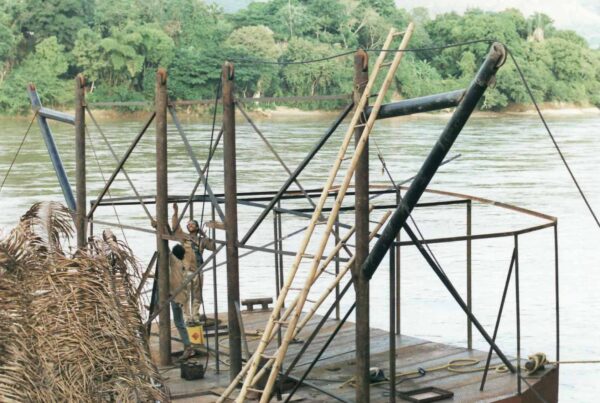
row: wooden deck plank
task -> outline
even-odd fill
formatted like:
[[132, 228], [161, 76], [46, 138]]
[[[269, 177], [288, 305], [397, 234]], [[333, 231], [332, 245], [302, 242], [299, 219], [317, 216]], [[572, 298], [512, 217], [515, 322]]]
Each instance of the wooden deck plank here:
[[[484, 392], [479, 392], [479, 385], [483, 372], [459, 374], [442, 370], [427, 373], [425, 377], [405, 381], [398, 385], [396, 389], [407, 390], [428, 386], [435, 386], [455, 392], [454, 401], [468, 402], [475, 401], [495, 401], [516, 395], [516, 374], [500, 374], [490, 371]], [[334, 340], [309, 375], [312, 382], [349, 401], [354, 401], [355, 392], [352, 386], [338, 387], [345, 381], [353, 376], [355, 324], [348, 322], [342, 327]], [[396, 367], [398, 372], [414, 371], [420, 367], [431, 368], [446, 364], [451, 360], [471, 358], [480, 360], [478, 367], [484, 365], [488, 353], [402, 335], [396, 337]], [[215, 372], [215, 358], [211, 354], [204, 380], [186, 381], [179, 378], [179, 367], [163, 368], [166, 383], [177, 402], [196, 401], [215, 401], [210, 391], [218, 392], [229, 384], [229, 376], [227, 366], [222, 363], [220, 373]], [[389, 364], [388, 360], [389, 334], [382, 329], [371, 329], [371, 366], [381, 367], [389, 377]], [[305, 352], [298, 365], [291, 373], [296, 376], [301, 376], [339, 322], [330, 318]], [[255, 311], [250, 313], [245, 310], [242, 314], [246, 332], [250, 334], [263, 329], [270, 315], [270, 311]], [[331, 399], [312, 389], [301, 387], [297, 393], [298, 397], [304, 397], [312, 401], [331, 401]], [[372, 401], [387, 401], [388, 385], [375, 386], [371, 388]], [[289, 365], [304, 344], [291, 344], [284, 365], [284, 369]], [[305, 341], [322, 317], [316, 316], [299, 335], [300, 339]], [[226, 336], [220, 336], [221, 359], [227, 360], [227, 347]], [[254, 351], [260, 338], [248, 335], [249, 351]], [[152, 337], [151, 342], [151, 349], [155, 355], [158, 343], [157, 337]], [[173, 342], [173, 351], [181, 350], [181, 343]], [[209, 346], [214, 349], [214, 337], [208, 337]], [[218, 315], [225, 324], [227, 315], [223, 313]], [[178, 337], [177, 330], [172, 328], [173, 337]], [[493, 358], [492, 365], [499, 363], [499, 359]], [[532, 378], [529, 382], [533, 385], [538, 381]], [[204, 363], [205, 357], [197, 361]], [[527, 385], [523, 384], [523, 390], [527, 390]], [[273, 351], [275, 346], [268, 350]]]

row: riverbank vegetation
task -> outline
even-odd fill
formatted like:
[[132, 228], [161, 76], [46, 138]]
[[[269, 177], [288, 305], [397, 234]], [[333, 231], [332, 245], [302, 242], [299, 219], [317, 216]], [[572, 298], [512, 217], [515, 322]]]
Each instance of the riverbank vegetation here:
[[[600, 105], [600, 50], [590, 49], [585, 40], [574, 32], [556, 29], [550, 18], [543, 14], [525, 16], [513, 9], [500, 12], [467, 11], [464, 15], [449, 13], [431, 17], [425, 9], [406, 10], [397, 8], [393, 0], [275, 0], [254, 3], [234, 13], [226, 13], [217, 5], [194, 0], [8, 0], [0, 3], [0, 113], [24, 113], [30, 108], [25, 89], [27, 82], [36, 83], [45, 104], [54, 106], [69, 105], [73, 97], [73, 79], [79, 72], [84, 74], [90, 86], [88, 101], [121, 101], [152, 100], [154, 91], [155, 71], [160, 66], [168, 68], [170, 99], [213, 98], [220, 78], [220, 67], [225, 60], [234, 61], [236, 69], [236, 88], [239, 96], [275, 96], [349, 93], [352, 89], [352, 55], [309, 64], [276, 64], [272, 62], [295, 62], [322, 58], [362, 48], [378, 49], [390, 27], [403, 28], [412, 20], [418, 25], [410, 44], [412, 48], [426, 48], [481, 39], [493, 39], [506, 43], [519, 62], [538, 101]], [[482, 42], [446, 49], [407, 53], [397, 75], [394, 89], [400, 97], [413, 97], [467, 86], [490, 45]], [[481, 109], [498, 110], [515, 103], [529, 103], [528, 96], [510, 59], [498, 74], [496, 87], [486, 93]]]

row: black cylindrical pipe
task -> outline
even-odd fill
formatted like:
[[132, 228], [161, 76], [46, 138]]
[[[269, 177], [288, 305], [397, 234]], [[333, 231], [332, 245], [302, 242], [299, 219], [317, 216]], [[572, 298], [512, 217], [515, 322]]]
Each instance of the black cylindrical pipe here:
[[78, 248], [83, 248], [86, 243], [86, 210], [87, 206], [86, 197], [86, 152], [85, 129], [85, 79], [80, 73], [75, 79], [75, 119], [74, 123], [75, 131], [76, 188], [76, 206], [75, 223]]
[[[447, 108], [456, 107], [461, 101], [465, 94], [466, 90], [462, 89], [453, 91], [437, 94], [400, 101], [382, 105], [376, 119], [383, 119], [439, 110]], [[372, 107], [365, 108], [367, 119], [370, 114]]]
[[[162, 238], [168, 227], [168, 185], [167, 162], [167, 72], [163, 69], [158, 69], [156, 76], [155, 111], [156, 125], [156, 205], [158, 268], [158, 300], [159, 306], [164, 306], [169, 299], [170, 290], [169, 275], [169, 252], [168, 241]], [[170, 309], [162, 309], [159, 313], [159, 357], [160, 365], [170, 365], [171, 359], [171, 334]]]
[[240, 302], [239, 283], [238, 231], [237, 206], [236, 152], [235, 129], [235, 111], [233, 91], [234, 87], [234, 65], [228, 62], [224, 62], [222, 69], [223, 123], [224, 192], [225, 196], [225, 219], [226, 241], [227, 276], [228, 308], [230, 379], [233, 380], [241, 370], [242, 364], [241, 337], [241, 327], [236, 312], [236, 303], [238, 307]]
[[381, 235], [374, 246], [362, 267], [366, 277], [370, 279], [385, 256], [396, 236], [406, 221], [457, 137], [492, 79], [505, 58], [506, 50], [502, 44], [494, 43], [487, 56], [461, 102], [458, 106], [406, 193], [401, 203], [395, 211]]
[[[355, 173], [355, 237], [356, 241], [355, 262], [351, 268], [356, 298], [356, 325], [355, 329], [356, 357], [355, 375], [356, 385], [355, 391], [356, 401], [366, 403], [370, 402], [370, 379], [369, 375], [370, 363], [370, 333], [369, 302], [369, 282], [360, 269], [369, 253], [369, 163], [368, 140], [357, 162]], [[368, 66], [368, 54], [360, 48], [355, 54], [354, 63], [354, 106], [358, 105], [369, 79]], [[363, 134], [364, 126], [360, 126], [355, 129], [355, 144], [358, 144]], [[367, 123], [363, 116], [361, 123]]]
[[441, 270], [424, 249], [419, 241], [406, 224], [408, 218], [440, 165], [492, 79], [506, 57], [506, 50], [502, 44], [494, 43], [487, 56], [461, 102], [425, 161], [389, 222], [374, 246], [362, 267], [366, 277], [370, 279], [383, 259], [401, 228], [403, 227], [424, 257], [471, 321], [502, 360], [512, 372], [515, 368], [508, 360], [489, 335], [473, 315], [452, 284], [444, 275]]

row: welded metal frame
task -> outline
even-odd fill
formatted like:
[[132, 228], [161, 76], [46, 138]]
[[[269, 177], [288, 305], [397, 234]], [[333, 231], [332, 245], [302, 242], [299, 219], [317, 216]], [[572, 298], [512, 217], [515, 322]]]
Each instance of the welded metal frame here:
[[[388, 224], [383, 234], [378, 236], [377, 244], [368, 257], [363, 269], [368, 277], [372, 274], [373, 256], [382, 253], [381, 245], [387, 244], [386, 248], [390, 250], [390, 310], [389, 314], [390, 330], [390, 368], [395, 368], [395, 334], [400, 332], [400, 247], [411, 245], [415, 245], [467, 314], [467, 346], [472, 349], [472, 323], [476, 326], [484, 336], [491, 347], [481, 386], [483, 390], [492, 349], [501, 357], [509, 368], [514, 369], [495, 344], [497, 332], [514, 263], [515, 271], [515, 289], [517, 304], [516, 316], [517, 328], [517, 358], [520, 359], [520, 298], [518, 256], [518, 239], [520, 235], [552, 227], [554, 231], [555, 265], [556, 351], [556, 356], [558, 361], [560, 349], [558, 244], [557, 223], [556, 218], [516, 207], [479, 198], [447, 192], [425, 190], [428, 180], [422, 177], [424, 173], [432, 177], [438, 167], [445, 163], [443, 159], [451, 144], [444, 144], [445, 140], [440, 140], [445, 153], [438, 152], [435, 158], [429, 158], [427, 163], [435, 167], [432, 172], [427, 172], [430, 168], [422, 170], [409, 188], [402, 187], [388, 188], [367, 187], [367, 194], [369, 200], [385, 194], [395, 194], [397, 198], [395, 205], [385, 206], [376, 206], [375, 209], [388, 208], [398, 208], [396, 216], [400, 212], [407, 217], [407, 207], [406, 200], [409, 199], [409, 208], [448, 205], [465, 202], [467, 210], [466, 234], [462, 236], [448, 237], [433, 239], [419, 239], [408, 225], [395, 217], [393, 225]], [[99, 196], [91, 202], [87, 217], [92, 232], [94, 220], [93, 215], [97, 207], [108, 205], [152, 204], [156, 202], [158, 210], [164, 210], [169, 201], [187, 201], [181, 216], [185, 215], [185, 210], [189, 205], [192, 212], [194, 203], [211, 202], [213, 222], [216, 212], [221, 220], [227, 221], [227, 216], [223, 214], [220, 204], [225, 203], [225, 199], [233, 197], [234, 203], [261, 208], [261, 214], [241, 240], [237, 242], [237, 233], [234, 247], [236, 261], [238, 247], [256, 251], [273, 253], [275, 261], [275, 286], [277, 294], [283, 280], [283, 256], [294, 252], [283, 251], [283, 239], [289, 236], [282, 233], [284, 215], [307, 216], [313, 209], [286, 208], [282, 205], [282, 201], [305, 198], [314, 206], [312, 199], [320, 194], [321, 189], [305, 189], [298, 182], [298, 177], [336, 130], [353, 107], [353, 103], [348, 104], [338, 117], [295, 170], [289, 169], [275, 151], [249, 116], [242, 109], [242, 112], [254, 129], [276, 156], [289, 176], [278, 191], [244, 192], [237, 192], [234, 186], [223, 194], [214, 194], [204, 174], [222, 135], [235, 136], [235, 126], [231, 127], [232, 117], [224, 117], [224, 126], [220, 131], [213, 149], [209, 150], [209, 158], [204, 168], [201, 167], [187, 139], [183, 129], [177, 117], [175, 107], [181, 105], [210, 104], [216, 100], [183, 101], [169, 102], [163, 97], [164, 113], [153, 112], [120, 161]], [[136, 190], [137, 200], [127, 197], [105, 199], [105, 195], [123, 166], [154, 119], [157, 119], [157, 133], [162, 133], [166, 136], [166, 111], [169, 112], [200, 178], [191, 195], [185, 198], [178, 196], [167, 197], [167, 192], [158, 192], [156, 198], [138, 195]], [[496, 238], [514, 236], [515, 247], [497, 319], [493, 338], [489, 337], [472, 313], [471, 256], [472, 240]], [[400, 116], [458, 106], [456, 111], [444, 134], [458, 135], [471, 111], [464, 111], [474, 107], [489, 81], [503, 61], [501, 57], [488, 57], [470, 88], [466, 90], [460, 90], [383, 105], [378, 115], [378, 119]], [[472, 234], [472, 202], [488, 204], [539, 217], [549, 222], [511, 231], [480, 234]], [[467, 300], [465, 304], [441, 269], [423, 246], [435, 243], [462, 242], [466, 241], [467, 279]], [[274, 248], [248, 245], [248, 241], [270, 212], [273, 213]], [[337, 100], [349, 99], [349, 96], [295, 97], [233, 100], [232, 95], [229, 100], [223, 99], [217, 100], [231, 111], [235, 103], [244, 102], [269, 102], [278, 101]], [[48, 118], [75, 125], [82, 120], [83, 103], [78, 119], [44, 108], [32, 98], [32, 104], [37, 108], [38, 120], [43, 123]], [[216, 256], [225, 245], [221, 245], [198, 269], [196, 274], [209, 270], [213, 271], [213, 290], [215, 302], [215, 319], [218, 315], [217, 298], [217, 267]], [[336, 286], [336, 299], [309, 339], [311, 341], [334, 310], [339, 319], [339, 302], [350, 286], [351, 281], [341, 290]], [[441, 202], [418, 203], [421, 194], [411, 194], [415, 183], [422, 188], [419, 192], [428, 192], [458, 198], [458, 200], [445, 200]], [[160, 229], [166, 218], [161, 217], [158, 231], [127, 226], [123, 227], [157, 234], [158, 249], [171, 237]], [[163, 296], [159, 308], [155, 309], [156, 299], [151, 297], [151, 309], [148, 326], [152, 319], [163, 312], [170, 301]], [[282, 376], [292, 378], [290, 372], [310, 343], [309, 340]], [[65, 174], [61, 178], [60, 171], [62, 164], [55, 165], [63, 191], [70, 190]], [[145, 103], [98, 103], [89, 105], [100, 106], [146, 105]], [[195, 195], [195, 191], [201, 182], [205, 184], [208, 195]], [[217, 371], [219, 350], [218, 339], [218, 327], [215, 322], [215, 349], [217, 353]], [[411, 240], [404, 241], [400, 239], [399, 227], [404, 228]], [[349, 228], [346, 224], [340, 222], [336, 224], [336, 239], [339, 239], [339, 228]], [[340, 257], [338, 252], [335, 261], [337, 274], [340, 261], [348, 260]], [[340, 328], [356, 305], [354, 304], [339, 324]], [[162, 352], [167, 342], [161, 344], [161, 363], [167, 363]], [[295, 182], [301, 191], [290, 191], [289, 186]], [[148, 278], [152, 268], [152, 261], [144, 274], [144, 278]], [[343, 206], [344, 211], [357, 210], [357, 206]], [[318, 356], [298, 383], [302, 382], [318, 358]], [[521, 379], [518, 375], [517, 392], [521, 393]], [[228, 160], [235, 162], [236, 157], [234, 149]], [[401, 190], [409, 189], [402, 200], [400, 195]], [[330, 336], [330, 340], [323, 348], [335, 337], [337, 330]], [[491, 54], [500, 52], [497, 48], [492, 48]], [[232, 377], [239, 363], [234, 363]], [[227, 262], [231, 261], [229, 245]], [[161, 276], [163, 282], [169, 278], [165, 275]], [[138, 294], [142, 293], [142, 283], [138, 289]], [[233, 67], [230, 71], [231, 82], [233, 78]], [[520, 375], [520, 369], [517, 364], [516, 374]], [[165, 251], [163, 246], [162, 254], [163, 264]], [[365, 114], [369, 115], [370, 109], [366, 108]], [[359, 194], [359, 190], [347, 194]], [[237, 217], [227, 214], [231, 217], [237, 222]], [[395, 401], [394, 392], [390, 400]], [[212, 260], [212, 268], [207, 266]], [[166, 86], [166, 73], [163, 82]], [[238, 272], [239, 268], [235, 267], [233, 271]], [[157, 280], [161, 279], [156, 271]], [[43, 132], [45, 127], [40, 123]], [[166, 166], [166, 160], [161, 165]]]

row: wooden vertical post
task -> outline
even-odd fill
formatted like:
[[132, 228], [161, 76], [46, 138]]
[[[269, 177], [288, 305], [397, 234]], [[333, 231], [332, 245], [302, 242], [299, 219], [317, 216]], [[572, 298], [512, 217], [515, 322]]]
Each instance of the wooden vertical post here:
[[76, 171], [76, 208], [75, 217], [77, 244], [77, 248], [83, 248], [86, 243], [86, 210], [87, 206], [86, 197], [86, 152], [85, 129], [85, 79], [80, 73], [75, 79], [75, 149]]
[[[156, 75], [155, 109], [156, 115], [156, 172], [157, 176], [156, 195], [157, 245], [158, 257], [158, 306], [164, 306], [168, 301], [170, 292], [169, 273], [169, 252], [168, 241], [162, 238], [168, 227], [168, 187], [167, 164], [167, 72], [163, 69], [159, 69]], [[160, 365], [169, 365], [171, 361], [171, 340], [170, 309], [166, 308], [159, 312], [159, 357]]]
[[[355, 373], [356, 385], [356, 402], [368, 403], [370, 399], [370, 382], [369, 378], [370, 354], [369, 286], [369, 282], [360, 269], [369, 252], [369, 173], [368, 140], [357, 162], [355, 174], [355, 209], [356, 245], [355, 260], [352, 271], [356, 296], [356, 369]], [[355, 105], [358, 105], [369, 78], [368, 71], [368, 54], [361, 49], [356, 52], [354, 62], [354, 95]], [[355, 141], [358, 145], [364, 126], [360, 126], [355, 129]], [[364, 114], [361, 118], [361, 123], [365, 123], [366, 120]]]
[[234, 87], [234, 65], [228, 62], [224, 62], [222, 69], [223, 117], [223, 140], [225, 210], [226, 244], [227, 271], [228, 313], [230, 365], [230, 379], [233, 380], [241, 370], [241, 327], [236, 314], [236, 303], [239, 307], [240, 300], [239, 289], [238, 227], [237, 218], [237, 190], [236, 167], [235, 118], [235, 111], [233, 91]]

